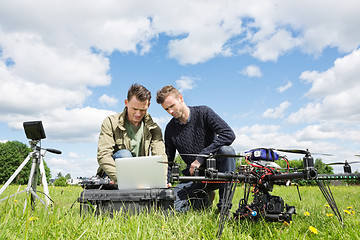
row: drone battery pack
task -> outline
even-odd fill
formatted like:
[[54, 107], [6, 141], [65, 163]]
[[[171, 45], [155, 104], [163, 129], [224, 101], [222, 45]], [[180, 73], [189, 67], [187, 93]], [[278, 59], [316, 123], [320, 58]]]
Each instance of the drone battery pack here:
[[250, 160], [259, 160], [270, 161], [274, 162], [274, 161], [279, 159], [279, 158], [278, 154], [271, 149], [260, 148], [258, 149], [253, 149], [244, 153], [247, 154], [250, 156]]
[[78, 200], [80, 204], [80, 214], [91, 213], [95, 213], [95, 215], [106, 214], [113, 216], [116, 212], [120, 212], [131, 215], [140, 213], [146, 211], [162, 211], [166, 212], [173, 209], [174, 205], [175, 196], [172, 189], [168, 188], [152, 188], [148, 189], [118, 190], [83, 189]]

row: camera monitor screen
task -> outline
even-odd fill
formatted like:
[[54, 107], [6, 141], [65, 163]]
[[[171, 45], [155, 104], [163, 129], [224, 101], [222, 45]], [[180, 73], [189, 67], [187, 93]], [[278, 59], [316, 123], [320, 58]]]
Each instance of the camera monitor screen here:
[[40, 140], [46, 138], [45, 132], [44, 131], [43, 126], [41, 121], [33, 121], [29, 122], [24, 122], [23, 124], [25, 132], [27, 138], [33, 140]]

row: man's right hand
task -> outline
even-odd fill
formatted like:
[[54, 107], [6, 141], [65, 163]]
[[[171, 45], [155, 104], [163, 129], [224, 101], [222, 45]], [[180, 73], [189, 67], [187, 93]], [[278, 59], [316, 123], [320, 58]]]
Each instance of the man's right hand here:
[[195, 172], [195, 169], [200, 167], [201, 165], [201, 163], [197, 160], [195, 160], [190, 166], [190, 167], [189, 171], [191, 176], [193, 176]]

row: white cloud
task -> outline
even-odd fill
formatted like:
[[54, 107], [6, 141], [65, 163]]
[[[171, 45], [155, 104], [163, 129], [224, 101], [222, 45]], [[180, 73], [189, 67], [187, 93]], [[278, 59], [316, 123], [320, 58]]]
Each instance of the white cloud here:
[[288, 81], [286, 85], [278, 87], [277, 90], [279, 93], [280, 93], [284, 92], [293, 86], [292, 82], [290, 81]]
[[[239, 128], [235, 128], [234, 131], [236, 135], [236, 138], [232, 145], [237, 153], [260, 147], [283, 149], [300, 149], [304, 150], [308, 149], [313, 155], [314, 159], [319, 157], [326, 163], [333, 162], [337, 159], [349, 159], [354, 158], [354, 153], [350, 145], [348, 148], [331, 141], [331, 138], [341, 135], [341, 130], [335, 133], [331, 133], [321, 126], [311, 126], [295, 132], [284, 132], [283, 126], [279, 125], [267, 125], [255, 124], [250, 126], [246, 126]], [[303, 157], [303, 155], [280, 152], [277, 152], [281, 155], [286, 155], [290, 160], [295, 159], [299, 159]], [[318, 155], [314, 153], [320, 153], [333, 154], [333, 156]], [[336, 172], [342, 172], [342, 169], [337, 169]]]
[[64, 158], [46, 158], [44, 159], [49, 168], [51, 169], [51, 173], [52, 177], [56, 177], [59, 172], [61, 172], [63, 176], [67, 174], [68, 173], [70, 173], [73, 178], [80, 177], [90, 177], [95, 175], [98, 167], [98, 164], [96, 158], [88, 159], [84, 159]]
[[79, 155], [78, 154], [73, 152], [69, 152], [68, 156], [71, 158], [79, 158]]
[[154, 122], [156, 122], [164, 132], [165, 129], [167, 124], [171, 119], [172, 117], [168, 114], [169, 115], [165, 115], [161, 117], [153, 117]]
[[280, 56], [297, 46], [299, 45], [299, 40], [291, 36], [291, 33], [285, 30], [279, 30], [278, 32], [274, 32], [274, 34], [273, 35], [258, 42], [252, 54], [255, 57], [263, 61], [276, 61], [278, 58]]
[[3, 58], [11, 58], [15, 64], [10, 68], [6, 69], [8, 74], [35, 84], [50, 84], [55, 88], [65, 88], [71, 90], [79, 89], [83, 90], [87, 86], [105, 86], [109, 84], [111, 79], [107, 73], [109, 69], [109, 63], [108, 59], [101, 55], [91, 53], [89, 48], [71, 48], [61, 45], [47, 45], [43, 40], [42, 36], [36, 33], [5, 33], [0, 30], [0, 44], [3, 50]]
[[[2, 24], [1, 28], [5, 35], [12, 34], [28, 37], [41, 42], [46, 46], [50, 46], [71, 54], [93, 47], [105, 53], [111, 53], [115, 50], [144, 54], [151, 50], [152, 42], [162, 33], [172, 38], [169, 42], [169, 57], [174, 58], [182, 64], [195, 64], [207, 61], [217, 56], [230, 56], [244, 51], [263, 61], [275, 61], [280, 56], [293, 49], [298, 48], [307, 53], [318, 54], [326, 47], [334, 47], [347, 52], [359, 47], [360, 33], [352, 30], [357, 28], [357, 12], [353, 10], [360, 8], [360, 4], [357, 0], [349, 1], [345, 4], [335, 1], [330, 2], [326, 1], [270, 1], [264, 0], [252, 2], [244, 2], [235, 0], [221, 1], [146, 1], [110, 1], [100, 4], [96, 2], [82, 1], [73, 2], [65, 1], [55, 1], [48, 3], [38, 0], [33, 0], [30, 5], [27, 1], [4, 2], [0, 3], [0, 20]], [[26, 11], [27, 7], [37, 10]], [[232, 39], [238, 39], [232, 43]]]
[[[271, 131], [266, 131], [269, 126], [254, 126], [242, 129], [249, 135], [247, 144], [255, 146], [270, 144], [284, 146], [284, 142], [289, 146], [315, 146], [319, 148], [326, 143], [315, 143], [307, 139], [331, 137], [340, 138], [338, 132], [332, 136], [322, 123], [332, 121], [350, 139], [358, 142], [359, 128], [346, 126], [347, 121], [358, 126], [360, 118], [360, 93], [359, 50], [360, 32], [353, 29], [358, 29], [360, 1], [355, 0], [345, 2], [320, 0], [291, 1], [283, 0], [275, 1], [263, 0], [250, 2], [237, 0], [215, 1], [202, 0], [198, 1], [187, 0], [183, 1], [107, 1], [102, 3], [84, 0], [75, 1], [57, 0], [49, 2], [38, 0], [29, 1], [18, 0], [14, 1], [0, 1], [0, 120], [17, 129], [22, 129], [21, 123], [26, 120], [43, 119], [46, 130], [53, 139], [68, 141], [95, 141], [102, 119], [114, 112], [87, 107], [85, 103], [92, 95], [92, 89], [98, 86], [107, 86], [111, 83], [109, 55], [115, 51], [126, 53], [145, 54], [151, 51], [152, 46], [163, 35], [168, 40], [168, 56], [181, 64], [194, 64], [203, 63], [219, 56], [225, 57], [240, 54], [249, 54], [262, 61], [275, 61], [281, 56], [293, 51], [299, 51], [317, 56], [326, 48], [331, 47], [346, 53], [353, 52], [335, 62], [333, 67], [324, 72], [308, 71], [301, 74], [301, 79], [311, 84], [311, 88], [306, 95], [311, 101], [287, 119], [291, 123], [314, 122], [316, 123], [296, 133], [298, 138], [282, 133], [275, 127], [270, 127]], [[194, 88], [195, 79], [184, 76], [177, 83], [183, 91]], [[282, 116], [287, 106], [286, 102], [274, 109], [268, 109], [265, 115], [269, 117]], [[278, 88], [281, 93], [288, 85]], [[114, 102], [110, 99], [102, 99], [106, 102]], [[266, 134], [255, 131], [259, 129]], [[13, 63], [7, 66], [10, 59]]]
[[275, 109], [271, 108], [267, 109], [263, 114], [263, 117], [270, 118], [283, 118], [284, 116], [284, 112], [291, 104], [290, 102], [286, 101], [284, 101], [277, 107]]
[[186, 76], [181, 76], [180, 79], [179, 79], [175, 81], [178, 89], [179, 89], [180, 92], [184, 92], [184, 91], [193, 89], [196, 86], [195, 81], [196, 79]]
[[101, 124], [105, 117], [115, 113], [112, 111], [102, 110], [89, 107], [84, 108], [74, 108], [69, 110], [65, 109], [56, 109], [50, 112], [46, 112], [31, 114], [6, 115], [2, 118], [8, 123], [11, 128], [23, 131], [22, 122], [25, 121], [41, 119], [48, 139], [57, 141], [72, 142], [97, 142]]
[[[267, 148], [290, 149], [308, 149], [312, 152], [323, 153], [333, 153], [340, 152], [341, 147], [331, 142], [321, 141], [313, 139], [302, 140], [298, 138], [298, 135], [301, 135], [299, 130], [296, 135], [290, 132], [286, 133], [282, 131], [283, 127], [279, 125], [269, 125], [253, 124], [255, 125], [240, 127], [242, 128], [235, 128], [234, 131], [236, 135], [236, 138], [232, 145], [236, 151], [244, 151], [256, 148], [263, 147]], [[291, 155], [293, 159], [298, 159], [302, 157], [302, 155]]]
[[307, 97], [313, 100], [298, 111], [290, 115], [287, 121], [292, 123], [307, 122], [330, 121], [340, 123], [350, 122], [355, 123], [360, 123], [360, 105], [358, 104], [360, 101], [360, 83], [359, 79], [360, 73], [360, 50], [357, 50], [342, 58], [337, 59], [334, 63], [334, 66], [323, 72], [313, 71], [312, 72], [308, 71], [302, 73], [300, 78], [307, 82], [312, 84], [311, 88], [306, 94]]
[[240, 72], [242, 74], [249, 77], [261, 77], [262, 75], [261, 69], [256, 65], [249, 65]]
[[118, 101], [119, 100], [113, 97], [108, 96], [107, 94], [103, 94], [99, 99], [99, 102], [105, 105], [111, 106], [115, 106], [117, 103]]

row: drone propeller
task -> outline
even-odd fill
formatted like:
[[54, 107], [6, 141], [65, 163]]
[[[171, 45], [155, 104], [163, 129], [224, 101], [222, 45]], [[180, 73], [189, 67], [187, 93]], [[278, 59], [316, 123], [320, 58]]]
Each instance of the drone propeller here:
[[296, 149], [274, 149], [272, 150], [278, 151], [290, 153], [301, 154], [307, 154], [310, 152], [306, 150]]
[[346, 159], [345, 162], [338, 162], [328, 163], [325, 165], [340, 165], [353, 164], [360, 163], [360, 161], [355, 161], [349, 162], [348, 163]]
[[[310, 154], [310, 152], [308, 150], [296, 149], [272, 149], [272, 150], [284, 152], [290, 153], [301, 154]], [[312, 153], [314, 155], [318, 155], [333, 156], [332, 154], [318, 153]]]
[[344, 171], [346, 173], [351, 173], [351, 168], [350, 164], [360, 163], [360, 161], [358, 161], [348, 162], [346, 159], [345, 162], [339, 162], [329, 163], [325, 165], [343, 165]]

